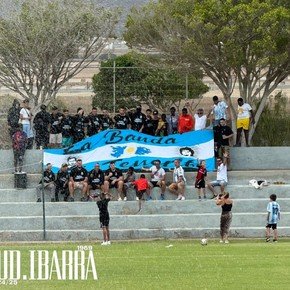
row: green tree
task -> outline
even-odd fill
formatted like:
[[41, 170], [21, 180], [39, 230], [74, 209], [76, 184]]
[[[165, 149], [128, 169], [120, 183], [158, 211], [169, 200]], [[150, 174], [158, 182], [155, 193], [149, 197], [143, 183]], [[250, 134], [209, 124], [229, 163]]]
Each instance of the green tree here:
[[54, 99], [61, 86], [97, 58], [105, 45], [107, 40], [112, 34], [118, 18], [117, 11], [111, 11], [83, 1], [48, 0], [24, 0], [20, 6], [15, 2], [15, 11], [3, 16], [0, 21], [0, 83], [6, 87], [21, 95], [25, 99], [29, 99], [36, 110], [43, 103], [47, 104]]
[[[161, 1], [152, 2], [140, 9], [133, 9], [127, 20], [127, 30], [125, 34], [126, 41], [131, 45], [138, 48], [156, 49], [169, 58], [176, 61], [200, 66], [206, 75], [210, 77], [220, 89], [225, 99], [230, 105], [234, 117], [236, 104], [232, 104], [231, 99], [234, 87], [238, 84], [240, 95], [252, 105], [259, 104], [255, 108], [255, 120], [257, 124], [267, 102], [268, 97], [289, 74], [290, 66], [289, 56], [290, 48], [289, 41], [290, 37], [289, 22], [290, 24], [289, 1], [229, 0], [220, 1], [216, 0], [198, 0], [194, 1], [183, 0]], [[250, 133], [250, 140], [256, 127], [252, 126]]]
[[[124, 106], [131, 108], [140, 103], [146, 104], [153, 109], [157, 108], [162, 111], [166, 110], [172, 105], [179, 107], [182, 100], [186, 98], [191, 99], [198, 98], [204, 93], [208, 91], [208, 87], [201, 82], [202, 74], [200, 70], [194, 72], [188, 70], [172, 68], [168, 63], [164, 64], [159, 56], [146, 57], [140, 54], [127, 54], [118, 57], [113, 60], [108, 60], [101, 63], [100, 72], [93, 77], [93, 88], [95, 95], [93, 99], [93, 105], [103, 109], [114, 110], [113, 98], [114, 90], [114, 62], [115, 64], [115, 89], [116, 107]], [[186, 93], [186, 78], [188, 78], [188, 96]], [[155, 63], [154, 67], [150, 64]]]

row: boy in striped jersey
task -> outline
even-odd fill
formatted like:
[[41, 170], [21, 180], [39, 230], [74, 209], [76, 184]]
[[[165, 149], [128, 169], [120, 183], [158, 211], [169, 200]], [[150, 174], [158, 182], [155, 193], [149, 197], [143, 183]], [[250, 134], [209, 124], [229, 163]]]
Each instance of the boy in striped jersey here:
[[274, 235], [273, 242], [277, 242], [278, 236], [277, 228], [277, 224], [280, 219], [280, 206], [276, 201], [277, 197], [276, 194], [272, 194], [271, 196], [270, 194], [270, 202], [268, 203], [267, 210], [267, 216], [266, 235], [266, 242], [269, 242], [270, 240], [270, 230], [272, 227]]

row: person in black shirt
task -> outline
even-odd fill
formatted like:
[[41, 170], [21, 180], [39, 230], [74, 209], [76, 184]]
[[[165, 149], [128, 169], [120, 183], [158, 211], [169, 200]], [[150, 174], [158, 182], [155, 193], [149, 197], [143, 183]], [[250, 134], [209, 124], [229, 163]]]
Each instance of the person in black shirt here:
[[132, 114], [131, 119], [132, 125], [132, 129], [139, 132], [143, 132], [142, 131], [144, 127], [144, 123], [146, 118], [145, 114], [142, 113], [142, 108], [141, 106], [137, 106], [136, 108], [136, 112]]
[[114, 117], [115, 123], [115, 128], [118, 129], [130, 129], [131, 123], [130, 118], [125, 114], [125, 110], [124, 108], [120, 108], [119, 110], [119, 114], [118, 114]]
[[111, 244], [110, 240], [109, 225], [110, 216], [109, 218], [108, 206], [109, 200], [110, 202], [111, 195], [107, 193], [103, 193], [99, 196], [101, 197], [97, 197], [97, 205], [99, 209], [99, 215], [100, 227], [102, 228], [103, 232], [103, 243], [102, 241], [101, 245], [109, 245]]
[[97, 108], [93, 107], [92, 110], [92, 112], [88, 115], [87, 120], [88, 125], [87, 126], [87, 132], [88, 136], [92, 136], [100, 132], [102, 128], [102, 122], [101, 117], [97, 115]]
[[143, 128], [142, 133], [147, 134], [153, 136], [155, 135], [154, 127], [153, 122], [152, 115], [151, 117], [152, 111], [151, 109], [147, 109], [146, 112], [146, 117], [144, 121], [144, 125]]
[[55, 201], [59, 202], [59, 191], [64, 197], [64, 201], [67, 201], [68, 193], [68, 185], [69, 179], [68, 166], [65, 162], [63, 165], [62, 163], [61, 169], [58, 171], [55, 183], [56, 184], [55, 197]]
[[49, 138], [49, 128], [51, 121], [51, 115], [46, 111], [46, 107], [45, 105], [41, 105], [41, 111], [36, 114], [34, 120], [33, 120], [35, 132], [35, 135], [36, 149], [44, 148], [48, 148]]
[[81, 107], [77, 109], [77, 113], [74, 117], [73, 131], [73, 135], [74, 143], [81, 141], [85, 138], [86, 134], [85, 130], [86, 128], [86, 123], [87, 121], [84, 115], [84, 111]]
[[107, 110], [103, 110], [103, 114], [101, 118], [102, 124], [102, 130], [105, 130], [110, 129], [114, 127], [114, 123]]
[[72, 133], [73, 129], [73, 121], [71, 117], [69, 116], [69, 112], [66, 108], [64, 111], [63, 109], [63, 117], [61, 121], [62, 142], [62, 146], [63, 148], [71, 146], [73, 143]]
[[153, 112], [153, 116], [152, 120], [154, 133], [155, 136], [155, 131], [156, 133], [158, 127], [159, 121], [160, 117], [159, 119], [159, 114], [157, 110], [154, 110]]
[[50, 132], [49, 139], [50, 147], [53, 148], [60, 148], [62, 143], [62, 134], [61, 121], [63, 117], [61, 113], [59, 112], [57, 107], [54, 106], [52, 109], [51, 117], [50, 122]]
[[[104, 189], [105, 192], [109, 192], [109, 188], [113, 188], [113, 187], [117, 188], [118, 192], [118, 201], [120, 201], [122, 200], [121, 196], [123, 192], [124, 179], [121, 170], [120, 170], [115, 167], [115, 163], [113, 161], [111, 162], [110, 163], [110, 167], [106, 172], [105, 174]], [[124, 197], [125, 202], [127, 198], [128, 197]]]
[[81, 159], [77, 159], [77, 161], [76, 166], [72, 168], [70, 173], [69, 188], [69, 196], [68, 201], [74, 202], [74, 190], [78, 188], [82, 190], [82, 196], [81, 201], [87, 201], [87, 196], [88, 180], [88, 176], [87, 178], [88, 173], [86, 169], [82, 166], [82, 161]]
[[223, 156], [226, 152], [227, 156], [227, 161], [228, 169], [230, 166], [230, 140], [233, 136], [234, 135], [233, 132], [230, 127], [226, 125], [226, 120], [223, 118], [221, 118], [219, 122], [220, 125], [215, 128], [216, 139], [218, 150], [218, 157], [223, 158]]
[[11, 137], [12, 137], [18, 127], [19, 120], [20, 116], [20, 102], [16, 99], [14, 99], [12, 106], [9, 110], [8, 112], [7, 119], [9, 129], [9, 133]]
[[[52, 171], [52, 165], [51, 163], [47, 163], [45, 170], [43, 172], [43, 188], [45, 189], [49, 189], [50, 194], [50, 198], [53, 203], [55, 200], [54, 195], [55, 197], [55, 182], [54, 184], [55, 179], [55, 175]], [[41, 202], [42, 183], [42, 180], [41, 180], [36, 188], [37, 200], [37, 202]]]
[[94, 169], [89, 172], [88, 177], [88, 192], [87, 194], [89, 198], [90, 194], [90, 190], [92, 189], [93, 190], [99, 189], [103, 190], [104, 180], [104, 172], [100, 169], [100, 165], [97, 163], [94, 168]]

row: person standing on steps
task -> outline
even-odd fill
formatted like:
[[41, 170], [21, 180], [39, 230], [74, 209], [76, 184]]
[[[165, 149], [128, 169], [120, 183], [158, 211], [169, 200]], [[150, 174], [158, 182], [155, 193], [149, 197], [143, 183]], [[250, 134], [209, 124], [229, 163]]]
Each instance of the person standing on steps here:
[[270, 194], [270, 202], [268, 203], [267, 210], [267, 216], [266, 235], [266, 242], [269, 242], [270, 240], [270, 231], [272, 227], [274, 234], [273, 242], [277, 242], [278, 241], [278, 237], [277, 224], [280, 219], [280, 206], [276, 201], [277, 197], [276, 194], [272, 194], [271, 196]]
[[203, 193], [203, 198], [206, 199], [205, 187], [207, 176], [206, 162], [203, 159], [198, 166], [198, 168], [195, 183], [195, 188], [197, 188], [199, 201], [201, 201], [202, 197], [201, 196]]
[[213, 118], [212, 122], [213, 127], [219, 125], [219, 122], [221, 118], [225, 118], [223, 119], [228, 120], [230, 119], [230, 113], [228, 105], [223, 101], [220, 101], [217, 95], [213, 97], [213, 102], [214, 104], [212, 108], [212, 112], [211, 113]]
[[252, 107], [247, 103], [244, 103], [244, 102], [243, 98], [239, 98], [237, 102], [238, 102], [237, 122], [237, 132], [236, 145], [234, 146], [241, 146], [241, 136], [243, 130], [244, 132], [246, 145], [248, 148], [249, 144], [249, 132], [250, 124], [254, 125], [255, 123]]
[[20, 115], [20, 102], [16, 99], [14, 99], [12, 106], [9, 110], [8, 112], [7, 119], [8, 124], [9, 132], [11, 138], [18, 128], [18, 127]]
[[232, 212], [233, 200], [229, 198], [229, 194], [228, 192], [224, 192], [224, 194], [220, 194], [217, 198], [216, 200], [216, 204], [217, 206], [221, 206], [222, 210], [221, 216], [220, 219], [220, 234], [221, 238], [220, 243], [224, 243], [228, 244], [229, 243], [228, 239], [229, 231], [232, 219]]

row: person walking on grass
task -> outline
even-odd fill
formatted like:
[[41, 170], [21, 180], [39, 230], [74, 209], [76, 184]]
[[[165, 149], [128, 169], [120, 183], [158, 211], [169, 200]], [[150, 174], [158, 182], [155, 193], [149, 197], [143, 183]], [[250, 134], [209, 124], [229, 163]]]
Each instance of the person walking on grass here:
[[273, 242], [277, 242], [278, 240], [277, 224], [280, 219], [280, 206], [276, 201], [277, 197], [276, 194], [272, 194], [271, 196], [270, 194], [270, 202], [268, 203], [267, 210], [267, 216], [266, 235], [266, 242], [270, 242], [270, 231], [272, 227], [274, 235], [273, 239]]
[[202, 196], [203, 194], [203, 198], [206, 199], [205, 186], [205, 182], [207, 178], [207, 174], [206, 163], [203, 159], [198, 166], [198, 169], [195, 182], [195, 188], [197, 188], [199, 201], [201, 201]]
[[216, 204], [217, 206], [221, 206], [222, 210], [221, 216], [220, 219], [220, 234], [221, 238], [220, 243], [224, 243], [228, 244], [229, 243], [228, 238], [229, 231], [232, 219], [232, 212], [231, 212], [233, 204], [233, 200], [229, 198], [229, 194], [228, 192], [224, 192], [224, 194], [220, 194], [217, 198], [216, 200]]
[[102, 193], [95, 199], [97, 200], [96, 204], [97, 204], [99, 210], [99, 214], [100, 228], [102, 229], [103, 233], [103, 242], [100, 244], [105, 246], [107, 245], [111, 245], [110, 238], [109, 226], [110, 216], [109, 218], [108, 204], [112, 197], [109, 193]]

